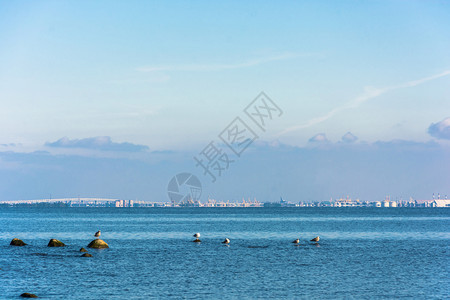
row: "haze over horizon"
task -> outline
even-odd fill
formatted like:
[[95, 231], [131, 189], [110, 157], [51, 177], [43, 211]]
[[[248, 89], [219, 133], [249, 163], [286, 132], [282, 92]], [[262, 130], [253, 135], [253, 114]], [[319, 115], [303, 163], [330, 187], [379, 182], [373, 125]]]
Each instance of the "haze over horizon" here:
[[[280, 196], [289, 201], [319, 201], [348, 196], [371, 201], [381, 200], [388, 195], [393, 199], [430, 199], [432, 194], [450, 195], [450, 33], [450, 8], [446, 2], [394, 1], [364, 4], [357, 1], [327, 2], [240, 3], [174, 2], [161, 4], [140, 2], [133, 6], [126, 3], [101, 1], [76, 3], [63, 1], [15, 2], [0, 1], [0, 200], [77, 197], [99, 197], [167, 201], [167, 182], [179, 172], [191, 172], [201, 180], [203, 187], [202, 199], [239, 200], [243, 197], [265, 201], [277, 201]], [[239, 157], [232, 154], [219, 136], [236, 117], [240, 117], [258, 136]], [[194, 159], [213, 140], [233, 160], [214, 183]], [[282, 111], [261, 130], [245, 115], [244, 110], [263, 90]]]

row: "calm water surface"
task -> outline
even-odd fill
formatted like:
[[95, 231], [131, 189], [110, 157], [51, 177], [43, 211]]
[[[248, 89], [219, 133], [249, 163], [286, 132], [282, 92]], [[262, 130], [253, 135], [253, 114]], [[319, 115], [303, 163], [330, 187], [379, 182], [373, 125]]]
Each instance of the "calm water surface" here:
[[[450, 209], [372, 208], [210, 208], [132, 208], [128, 209], [106, 208], [0, 208], [0, 299], [16, 299], [22, 292], [32, 292], [45, 299], [137, 299], [160, 298], [211, 298], [216, 299], [269, 298], [341, 299], [382, 299], [399, 298], [422, 299], [450, 299]], [[110, 245], [110, 249], [89, 250], [93, 258], [81, 258], [78, 250], [88, 244], [98, 229], [102, 230], [102, 238]], [[58, 238], [68, 246], [61, 248], [46, 248], [49, 238]], [[30, 245], [24, 247], [13, 247], [8, 244], [16, 236]], [[194, 232], [201, 232], [201, 244], [192, 243]], [[318, 245], [307, 241], [318, 234], [322, 238]], [[219, 243], [226, 237], [232, 240], [228, 247]], [[298, 237], [302, 245], [296, 246], [290, 242]]]

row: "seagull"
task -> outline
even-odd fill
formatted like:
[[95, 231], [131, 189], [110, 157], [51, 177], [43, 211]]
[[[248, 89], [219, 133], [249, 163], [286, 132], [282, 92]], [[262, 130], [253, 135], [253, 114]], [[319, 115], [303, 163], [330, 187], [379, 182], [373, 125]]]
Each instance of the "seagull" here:
[[315, 242], [318, 242], [320, 239], [320, 237], [318, 236], [314, 238], [309, 241]]
[[231, 241], [227, 238], [225, 238], [225, 240], [221, 243], [225, 244], [229, 244], [230, 242]]
[[301, 243], [300, 242], [300, 241], [301, 240], [297, 239], [293, 241], [292, 242], [292, 243], [297, 244]]
[[93, 235], [98, 238], [99, 238], [101, 234], [101, 231], [100, 230], [98, 231]]
[[199, 238], [200, 237], [200, 233], [196, 233], [193, 235], [195, 238]]

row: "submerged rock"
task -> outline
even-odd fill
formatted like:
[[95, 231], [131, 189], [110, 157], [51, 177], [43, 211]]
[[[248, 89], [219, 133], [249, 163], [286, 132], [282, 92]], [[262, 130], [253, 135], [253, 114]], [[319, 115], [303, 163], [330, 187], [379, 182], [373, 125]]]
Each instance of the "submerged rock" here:
[[81, 252], [88, 252], [85, 248], [82, 248], [78, 251]]
[[38, 296], [34, 294], [28, 293], [24, 293], [20, 295], [21, 297], [28, 298], [38, 298]]
[[17, 238], [15, 238], [11, 241], [10, 245], [15, 246], [24, 246], [28, 244], [25, 243], [21, 240]]
[[66, 245], [62, 242], [56, 239], [51, 239], [48, 244], [48, 247], [62, 247]]
[[44, 253], [32, 253], [29, 255], [38, 256], [48, 256], [48, 254]]
[[201, 242], [201, 240], [197, 238], [198, 239], [196, 239], [192, 242], [199, 243]]
[[87, 247], [92, 248], [98, 249], [105, 248], [109, 248], [108, 244], [102, 240], [100, 239], [96, 239], [92, 241], [91, 241]]
[[85, 253], [80, 256], [82, 257], [94, 257], [92, 255], [88, 253]]

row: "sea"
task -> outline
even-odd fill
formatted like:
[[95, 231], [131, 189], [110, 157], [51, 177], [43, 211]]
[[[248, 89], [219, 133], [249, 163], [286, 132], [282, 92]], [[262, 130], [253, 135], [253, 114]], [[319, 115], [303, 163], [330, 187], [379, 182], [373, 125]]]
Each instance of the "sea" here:
[[[27, 292], [35, 294], [42, 299], [399, 299], [450, 299], [450, 208], [322, 208], [306, 207], [284, 208], [68, 208], [2, 207], [0, 211], [0, 299], [19, 299], [21, 294]], [[87, 248], [92, 257], [81, 257], [80, 248], [88, 245], [97, 230], [101, 230], [101, 238], [109, 244], [109, 249], [96, 250]], [[65, 243], [66, 247], [56, 248], [46, 247], [52, 237]], [[29, 245], [22, 247], [8, 246], [12, 238], [20, 238]], [[201, 233], [201, 243], [193, 243], [195, 232]], [[309, 240], [320, 235], [320, 242], [314, 243]], [[230, 245], [221, 244], [225, 238], [230, 238]], [[291, 242], [297, 238], [301, 239], [298, 246]]]

